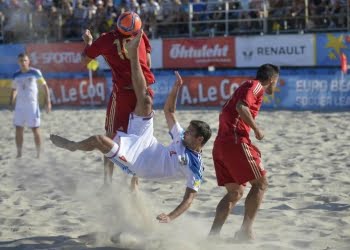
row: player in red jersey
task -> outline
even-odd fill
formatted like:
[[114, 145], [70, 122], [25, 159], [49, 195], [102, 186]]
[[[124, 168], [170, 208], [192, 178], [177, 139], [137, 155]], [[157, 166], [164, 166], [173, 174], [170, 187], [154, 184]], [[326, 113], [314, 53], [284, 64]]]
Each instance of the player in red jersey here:
[[[86, 46], [83, 52], [83, 57], [86, 63], [100, 55], [102, 55], [110, 67], [112, 74], [113, 88], [107, 108], [105, 124], [106, 135], [112, 139], [117, 130], [125, 132], [127, 131], [129, 119], [129, 114], [135, 109], [136, 103], [136, 97], [132, 87], [131, 74], [131, 68], [127, 50], [125, 49], [125, 45], [132, 37], [123, 35], [116, 29], [101, 36], [94, 41], [90, 31], [87, 29], [83, 35], [83, 39]], [[142, 70], [148, 86], [155, 82], [155, 78], [150, 69], [151, 65], [151, 47], [148, 37], [143, 33], [142, 39], [139, 48], [139, 59]], [[104, 183], [106, 184], [111, 183], [114, 164], [104, 157]], [[132, 187], [136, 186], [138, 182], [138, 178], [134, 177], [132, 179]], [[151, 96], [153, 97], [153, 91], [149, 86], [148, 90]]]
[[239, 87], [225, 104], [222, 109], [219, 119], [219, 127], [218, 134], [214, 142], [213, 157], [217, 180], [219, 186], [225, 186], [227, 193], [221, 200], [217, 206], [216, 211], [216, 215], [210, 232], [210, 236], [218, 235], [230, 212], [235, 205], [242, 197], [247, 181], [252, 186], [246, 198], [244, 219], [240, 230], [236, 233], [235, 238], [239, 240], [246, 240], [253, 239], [252, 225], [268, 185], [266, 174], [261, 162], [261, 154], [257, 147], [252, 144], [249, 135], [250, 129], [254, 130], [255, 136], [258, 140], [262, 140], [264, 136], [262, 131], [254, 121], [259, 112], [263, 99], [264, 93], [271, 95], [273, 93], [279, 77], [279, 68], [271, 64], [264, 64], [258, 68], [255, 80], [249, 80], [245, 82]]

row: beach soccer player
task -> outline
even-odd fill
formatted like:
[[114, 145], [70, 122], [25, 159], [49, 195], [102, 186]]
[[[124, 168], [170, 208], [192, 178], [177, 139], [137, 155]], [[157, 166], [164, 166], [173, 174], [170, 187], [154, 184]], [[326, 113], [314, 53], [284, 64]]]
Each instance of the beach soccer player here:
[[249, 240], [254, 238], [252, 229], [252, 225], [268, 185], [266, 171], [261, 162], [261, 154], [258, 148], [253, 145], [249, 137], [249, 133], [251, 129], [254, 131], [256, 139], [261, 140], [264, 138], [264, 134], [255, 121], [255, 119], [259, 112], [263, 99], [264, 93], [271, 95], [273, 93], [279, 77], [279, 68], [271, 64], [264, 64], [258, 68], [255, 80], [249, 80], [245, 82], [235, 91], [231, 97], [224, 105], [220, 114], [218, 134], [215, 140], [212, 152], [217, 180], [219, 186], [225, 186], [227, 193], [221, 200], [217, 206], [215, 218], [211, 228], [210, 235], [213, 236], [218, 235], [230, 212], [238, 201], [242, 198], [245, 187], [248, 182], [252, 185], [245, 201], [245, 210], [243, 222], [240, 230], [236, 233], [235, 238], [238, 240]]
[[184, 196], [182, 202], [170, 213], [162, 213], [156, 217], [160, 222], [167, 223], [173, 220], [186, 211], [190, 206], [199, 188], [202, 181], [204, 168], [201, 155], [202, 148], [209, 139], [211, 135], [211, 130], [208, 124], [202, 121], [192, 120], [186, 130], [182, 128], [176, 119], [175, 112], [177, 95], [183, 82], [180, 75], [176, 72], [176, 80], [172, 89], [169, 94], [164, 107], [164, 113], [170, 133], [172, 137], [172, 143], [168, 146], [162, 146], [153, 135], [153, 125], [154, 113], [152, 107], [153, 100], [149, 93], [148, 88], [139, 60], [139, 46], [142, 35], [141, 32], [135, 38], [126, 44], [131, 64], [132, 80], [133, 86], [137, 99], [136, 107], [129, 117], [130, 120], [127, 132], [118, 131], [113, 140], [106, 136], [102, 135], [92, 136], [79, 142], [75, 142], [59, 136], [55, 135], [50, 136], [51, 141], [57, 146], [72, 151], [80, 150], [85, 151], [99, 150], [108, 158], [117, 165], [124, 171], [130, 174], [135, 174], [139, 177], [158, 180], [164, 180], [169, 181], [169, 178], [186, 180], [186, 187]]
[[[127, 132], [130, 112], [132, 113], [136, 105], [136, 96], [133, 88], [131, 74], [131, 68], [127, 50], [125, 48], [125, 44], [134, 36], [134, 32], [139, 30], [141, 20], [135, 12], [124, 12], [119, 16], [116, 29], [102, 35], [94, 41], [90, 31], [86, 30], [82, 37], [86, 46], [82, 54], [85, 63], [89, 63], [93, 59], [102, 55], [111, 69], [113, 86], [112, 92], [109, 99], [106, 113], [105, 124], [106, 135], [111, 138], [119, 131]], [[150, 96], [153, 97], [153, 92], [150, 86], [155, 82], [155, 78], [150, 69], [151, 65], [151, 47], [148, 37], [143, 33], [142, 39], [139, 48], [139, 59], [143, 75], [144, 75]], [[107, 184], [112, 181], [113, 169], [113, 163], [104, 157], [104, 183]], [[130, 30], [121, 29], [123, 23], [134, 19], [134, 24], [139, 23], [138, 27], [130, 25]], [[137, 177], [132, 177], [132, 185], [134, 188], [137, 181]]]
[[30, 60], [28, 55], [24, 53], [18, 54], [18, 62], [20, 69], [14, 73], [12, 84], [12, 88], [10, 100], [10, 106], [15, 105], [13, 122], [16, 129], [15, 138], [17, 150], [17, 158], [21, 158], [22, 154], [24, 131], [25, 126], [30, 127], [33, 133], [36, 150], [36, 157], [39, 158], [41, 150], [41, 137], [39, 128], [40, 126], [40, 110], [38, 98], [38, 85], [42, 87], [45, 97], [45, 106], [46, 112], [51, 112], [51, 104], [49, 90], [45, 80], [40, 70], [35, 68], [30, 67]]

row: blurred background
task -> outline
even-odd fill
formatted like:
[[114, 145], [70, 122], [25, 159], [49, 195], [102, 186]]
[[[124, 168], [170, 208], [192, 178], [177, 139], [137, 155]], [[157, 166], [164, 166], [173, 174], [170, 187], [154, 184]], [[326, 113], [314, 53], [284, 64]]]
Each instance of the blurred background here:
[[276, 93], [270, 97], [265, 96], [263, 109], [318, 110], [350, 110], [350, 79], [347, 75], [347, 59], [350, 55], [350, 40], [349, 1], [341, 0], [206, 0], [36, 0], [0, 0], [0, 106], [4, 107], [8, 104], [12, 75], [18, 68], [16, 55], [25, 51], [30, 54], [31, 66], [40, 69], [49, 84], [53, 105], [79, 106], [105, 106], [109, 96], [112, 84], [110, 71], [103, 58], [97, 58], [97, 68], [93, 73], [93, 80], [89, 80], [89, 70], [80, 62], [83, 45], [81, 36], [85, 29], [90, 29], [95, 39], [103, 33], [115, 29], [116, 20], [122, 11], [131, 10], [137, 12], [143, 21], [144, 30], [152, 41], [152, 69], [156, 76], [155, 93], [155, 106], [163, 105], [168, 89], [174, 79], [173, 70], [177, 68], [184, 77], [185, 83], [178, 100], [180, 106], [199, 107], [220, 107], [244, 79], [254, 78], [257, 67], [265, 63], [272, 63], [281, 67], [281, 77]]

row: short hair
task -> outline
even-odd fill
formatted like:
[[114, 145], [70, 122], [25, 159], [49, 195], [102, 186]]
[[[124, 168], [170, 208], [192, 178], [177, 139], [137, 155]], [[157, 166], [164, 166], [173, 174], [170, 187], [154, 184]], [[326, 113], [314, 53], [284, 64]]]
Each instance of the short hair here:
[[17, 58], [20, 59], [21, 58], [28, 57], [29, 59], [29, 55], [27, 53], [23, 52], [23, 53], [18, 54]]
[[280, 70], [278, 66], [271, 64], [262, 64], [258, 69], [256, 75], [256, 79], [260, 81], [266, 81], [270, 79], [274, 76], [279, 75]]
[[203, 136], [202, 146], [210, 139], [212, 132], [210, 126], [205, 122], [197, 120], [192, 120], [191, 122], [190, 120], [190, 125], [196, 129], [196, 136]]

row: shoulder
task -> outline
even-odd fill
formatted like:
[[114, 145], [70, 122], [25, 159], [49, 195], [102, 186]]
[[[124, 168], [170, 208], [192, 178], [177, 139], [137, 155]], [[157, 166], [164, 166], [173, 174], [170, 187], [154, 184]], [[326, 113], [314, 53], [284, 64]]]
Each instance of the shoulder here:
[[256, 96], [260, 93], [263, 88], [261, 84], [258, 80], [247, 80], [249, 81], [245, 81], [240, 87], [241, 89], [245, 89], [246, 91], [250, 91]]
[[262, 92], [263, 88], [262, 84], [259, 82], [261, 81], [255, 80], [252, 81], [252, 86], [251, 88], [253, 92], [254, 95], [257, 96]]
[[182, 134], [184, 131], [184, 130], [178, 122], [176, 122], [173, 126], [171, 130], [170, 132], [169, 130], [169, 133], [172, 139], [174, 139], [178, 136], [182, 136]]
[[13, 79], [17, 78], [20, 74], [21, 76], [21, 71], [19, 70], [17, 71], [13, 74]]
[[36, 68], [30, 67], [29, 72], [28, 70], [28, 74], [38, 77], [42, 77], [42, 74], [40, 70]]

